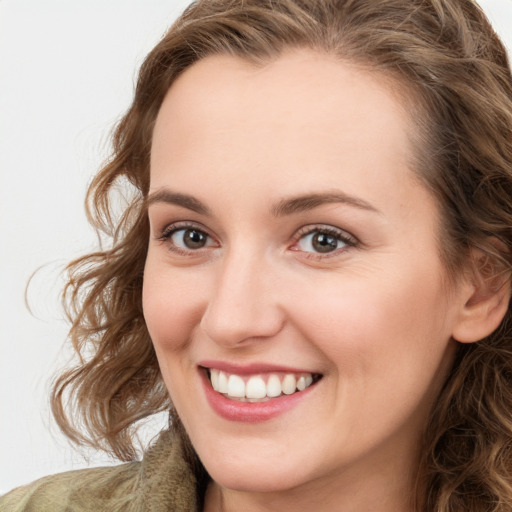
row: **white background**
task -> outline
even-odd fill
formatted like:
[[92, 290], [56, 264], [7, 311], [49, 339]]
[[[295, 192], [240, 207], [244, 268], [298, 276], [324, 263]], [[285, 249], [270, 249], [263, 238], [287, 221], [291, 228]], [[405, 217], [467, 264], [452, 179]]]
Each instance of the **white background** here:
[[[49, 381], [57, 366], [66, 360], [62, 346], [66, 336], [66, 326], [59, 307], [59, 270], [63, 264], [93, 247], [96, 240], [85, 219], [83, 205], [87, 184], [108, 153], [108, 131], [130, 103], [137, 70], [145, 55], [187, 4], [186, 0], [0, 0], [0, 493], [44, 475], [70, 469], [113, 462], [102, 456], [90, 454], [88, 461], [73, 451], [52, 423], [47, 404]], [[482, 0], [481, 4], [507, 45], [512, 49], [512, 0]], [[30, 288], [29, 301], [33, 309], [32, 316], [24, 305], [25, 286], [32, 273], [43, 265]], [[151, 428], [156, 432], [164, 420], [160, 417]]]

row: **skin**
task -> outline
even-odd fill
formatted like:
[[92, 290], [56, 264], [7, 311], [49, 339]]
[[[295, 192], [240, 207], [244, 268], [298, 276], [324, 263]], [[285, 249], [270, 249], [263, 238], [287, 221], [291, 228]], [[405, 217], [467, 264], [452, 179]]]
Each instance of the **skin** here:
[[[230, 56], [208, 57], [186, 70], [172, 86], [160, 110], [155, 126], [151, 162], [150, 238], [144, 280], [144, 314], [168, 391], [196, 450], [213, 480], [206, 495], [205, 510], [266, 510], [409, 511], [420, 437], [432, 404], [452, 362], [456, 346], [453, 338], [467, 318], [467, 305], [475, 288], [463, 278], [449, 285], [436, 240], [440, 222], [437, 204], [410, 169], [412, 150], [409, 135], [414, 128], [400, 100], [378, 74], [305, 50], [286, 53], [260, 68]], [[198, 362], [207, 359], [239, 364], [262, 363], [284, 364], [322, 374], [322, 378], [295, 407], [268, 421], [251, 424], [221, 419], [210, 407], [199, 379]], [[295, 197], [314, 193], [344, 193], [357, 201], [318, 202], [313, 208], [276, 213], [276, 205]], [[318, 253], [306, 233], [328, 227], [349, 235], [350, 243], [339, 242], [331, 253]], [[164, 190], [190, 195], [207, 208], [207, 212], [161, 199]], [[207, 237], [205, 246], [194, 250], [183, 245], [183, 229], [199, 229]], [[173, 237], [161, 237], [165, 230], [175, 229]]]

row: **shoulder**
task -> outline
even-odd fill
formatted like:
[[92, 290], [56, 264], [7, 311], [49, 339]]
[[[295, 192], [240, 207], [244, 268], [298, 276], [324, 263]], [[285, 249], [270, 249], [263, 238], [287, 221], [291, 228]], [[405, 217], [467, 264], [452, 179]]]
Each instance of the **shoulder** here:
[[77, 512], [91, 512], [123, 509], [123, 505], [129, 502], [129, 497], [133, 493], [140, 463], [135, 462], [112, 467], [102, 467], [71, 471], [42, 478], [28, 485], [16, 488], [0, 498], [0, 509], [4, 512], [58, 512], [62, 511]]
[[67, 472], [43, 478], [23, 487], [16, 488], [0, 498], [0, 511], [5, 512], [134, 512], [149, 510], [156, 512], [190, 512], [197, 509], [198, 490], [196, 477], [188, 461], [182, 439], [171, 432], [163, 431], [154, 445], [146, 452], [142, 461], [123, 464], [111, 467], [101, 467]]

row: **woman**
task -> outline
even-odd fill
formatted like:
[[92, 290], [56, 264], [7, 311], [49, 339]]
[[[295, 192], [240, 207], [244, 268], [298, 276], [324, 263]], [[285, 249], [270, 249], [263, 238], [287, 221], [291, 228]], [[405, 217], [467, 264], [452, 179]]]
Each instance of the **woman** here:
[[[112, 233], [112, 248], [72, 262], [65, 295], [73, 323], [69, 337], [83, 359], [55, 382], [53, 411], [62, 429], [73, 440], [106, 449], [123, 461], [134, 461], [134, 423], [160, 410], [171, 410], [171, 425], [140, 462], [57, 475], [15, 490], [0, 500], [3, 510], [275, 510], [496, 511], [512, 510], [511, 439], [511, 362], [509, 313], [512, 219], [512, 81], [505, 50], [478, 7], [469, 0], [219, 1], [192, 4], [147, 58], [141, 70], [134, 102], [114, 134], [114, 158], [97, 176], [90, 189], [91, 215], [98, 229]], [[113, 193], [120, 179], [134, 187], [135, 199], [119, 220], [113, 220]]]

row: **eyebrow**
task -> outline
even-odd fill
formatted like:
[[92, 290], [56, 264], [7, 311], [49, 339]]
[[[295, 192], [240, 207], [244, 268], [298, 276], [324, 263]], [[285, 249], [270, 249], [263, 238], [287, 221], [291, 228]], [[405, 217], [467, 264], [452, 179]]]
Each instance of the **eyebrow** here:
[[196, 198], [190, 195], [174, 192], [167, 189], [163, 189], [155, 192], [149, 195], [146, 200], [146, 208], [155, 203], [164, 203], [176, 205], [190, 210], [202, 215], [211, 216], [211, 212], [209, 208]]
[[[372, 212], [381, 213], [378, 209], [366, 201], [360, 198], [348, 195], [340, 191], [333, 192], [315, 193], [302, 195], [281, 200], [271, 208], [271, 213], [276, 217], [286, 216], [311, 210], [320, 206], [327, 204], [342, 203], [360, 209]], [[202, 215], [208, 216], [212, 215], [210, 209], [203, 203], [193, 196], [186, 194], [175, 192], [168, 189], [164, 189], [155, 192], [149, 195], [146, 200], [146, 208], [155, 203], [164, 203], [176, 205], [190, 210]]]
[[272, 214], [277, 217], [289, 215], [306, 211], [316, 208], [325, 204], [338, 203], [345, 204], [360, 209], [378, 213], [382, 213], [378, 209], [363, 199], [348, 195], [339, 191], [334, 192], [314, 193], [281, 200], [276, 205], [272, 207]]

